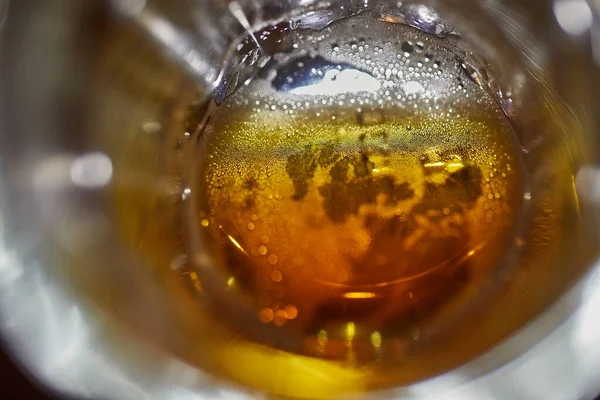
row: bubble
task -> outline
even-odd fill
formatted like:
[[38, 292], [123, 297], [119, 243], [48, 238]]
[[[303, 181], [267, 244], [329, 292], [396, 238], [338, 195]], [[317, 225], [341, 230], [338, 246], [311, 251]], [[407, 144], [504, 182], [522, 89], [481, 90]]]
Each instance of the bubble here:
[[406, 52], [404, 53], [409, 53], [409, 54], [413, 52], [414, 50], [414, 49], [413, 45], [409, 42], [403, 42], [401, 46], [402, 51]]
[[261, 322], [267, 324], [273, 321], [274, 317], [274, 313], [272, 309], [270, 308], [263, 308], [260, 310], [259, 317]]
[[282, 281], [283, 277], [282, 273], [278, 270], [274, 270], [271, 274], [271, 280], [274, 282], [278, 283]]
[[291, 320], [295, 319], [298, 315], [298, 309], [293, 305], [287, 305], [284, 310], [285, 312], [286, 318]]

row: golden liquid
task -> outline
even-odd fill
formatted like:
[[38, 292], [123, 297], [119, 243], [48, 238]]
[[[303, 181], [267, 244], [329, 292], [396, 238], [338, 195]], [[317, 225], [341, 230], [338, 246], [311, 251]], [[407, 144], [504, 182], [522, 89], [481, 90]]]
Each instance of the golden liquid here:
[[[385, 51], [396, 51], [406, 59], [418, 42], [422, 51], [412, 60], [387, 65], [390, 71], [397, 66], [403, 72], [383, 73], [390, 80], [381, 102], [367, 94], [329, 94], [312, 97], [280, 92], [260, 80], [245, 86], [210, 113], [209, 121], [202, 131], [194, 167], [198, 172], [192, 188], [197, 215], [192, 223], [200, 227], [205, 245], [221, 258], [221, 266], [212, 266], [240, 300], [240, 311], [233, 312], [213, 306], [220, 319], [249, 340], [301, 354], [359, 365], [386, 357], [381, 348], [387, 342], [409, 349], [422, 333], [433, 334], [476, 299], [493, 282], [512, 243], [523, 194], [520, 150], [508, 119], [490, 95], [474, 81], [468, 79], [455, 55], [438, 40], [401, 25], [392, 27], [408, 40], [382, 44], [370, 59], [385, 64]], [[436, 88], [438, 96], [425, 101], [406, 93], [430, 85]], [[318, 45], [343, 54], [338, 41], [321, 39]], [[284, 67], [277, 74], [303, 75]], [[257, 324], [275, 328], [261, 333]], [[343, 30], [350, 22], [343, 22], [333, 29]], [[296, 42], [309, 41], [300, 34]], [[391, 29], [382, 22], [378, 29]]]
[[[509, 124], [500, 115], [483, 120], [393, 117], [386, 114], [385, 122], [365, 126], [353, 121], [321, 121], [315, 117], [307, 117], [305, 126], [296, 123], [305, 116], [290, 118], [272, 112], [257, 116], [240, 112], [220, 124], [218, 120], [211, 128], [215, 130], [203, 169], [204, 205], [197, 222], [209, 231], [225, 257], [228, 280], [256, 300], [252, 311], [258, 320], [305, 336], [304, 352], [337, 359], [349, 358], [345, 340], [363, 338], [369, 348], [354, 351], [361, 359], [370, 360], [381, 335], [418, 335], [419, 328], [477, 291], [477, 286], [491, 280], [510, 239], [521, 190], [519, 165]], [[342, 345], [332, 343], [332, 338], [342, 340]]]

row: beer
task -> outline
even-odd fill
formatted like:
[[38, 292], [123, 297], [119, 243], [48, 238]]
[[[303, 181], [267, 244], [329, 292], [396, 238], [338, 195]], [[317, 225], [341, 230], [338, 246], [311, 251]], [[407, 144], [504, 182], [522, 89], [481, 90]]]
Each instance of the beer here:
[[246, 340], [306, 356], [337, 361], [349, 366], [363, 366], [385, 357], [381, 347], [388, 341], [409, 351], [424, 333], [437, 332], [479, 297], [495, 278], [516, 236], [526, 182], [520, 146], [501, 102], [462, 53], [448, 41], [407, 26], [376, 20], [368, 13], [336, 22], [321, 31], [292, 29], [285, 41], [294, 45], [277, 55], [258, 74], [218, 103], [213, 103], [196, 131], [194, 157], [190, 168], [194, 170], [186, 198], [193, 210], [186, 233], [203, 237], [202, 242], [220, 261], [195, 269], [194, 278], [201, 281], [204, 273], [218, 276], [240, 308], [223, 308], [226, 302], [215, 300], [208, 308]]

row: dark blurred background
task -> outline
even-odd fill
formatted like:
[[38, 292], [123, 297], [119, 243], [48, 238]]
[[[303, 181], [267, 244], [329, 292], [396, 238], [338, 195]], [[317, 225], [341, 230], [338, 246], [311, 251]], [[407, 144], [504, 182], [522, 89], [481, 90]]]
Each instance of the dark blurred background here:
[[17, 368], [5, 351], [4, 346], [0, 352], [0, 375], [2, 383], [0, 386], [0, 399], [21, 399], [44, 400], [57, 400], [59, 399], [30, 381], [19, 368]]

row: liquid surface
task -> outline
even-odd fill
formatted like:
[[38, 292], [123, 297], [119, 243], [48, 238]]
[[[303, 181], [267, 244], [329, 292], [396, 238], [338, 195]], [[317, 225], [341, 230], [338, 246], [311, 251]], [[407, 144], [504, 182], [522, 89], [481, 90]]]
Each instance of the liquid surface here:
[[228, 287], [244, 296], [243, 308], [250, 318], [223, 315], [244, 337], [264, 343], [249, 320], [281, 332], [280, 338], [299, 338], [299, 345], [285, 347], [275, 340], [267, 344], [308, 355], [359, 365], [380, 358], [387, 342], [408, 348], [424, 334], [430, 334], [451, 322], [493, 282], [513, 239], [523, 191], [519, 150], [511, 125], [494, 99], [480, 86], [456, 50], [445, 41], [406, 26], [381, 22], [366, 14], [336, 22], [322, 31], [295, 30], [287, 40], [293, 45], [288, 52], [277, 54], [256, 79], [235, 92], [213, 110], [201, 134], [194, 168], [199, 171], [191, 189], [198, 216], [192, 222], [202, 230], [205, 240], [223, 256], [219, 272]]

